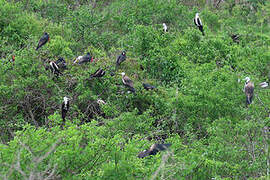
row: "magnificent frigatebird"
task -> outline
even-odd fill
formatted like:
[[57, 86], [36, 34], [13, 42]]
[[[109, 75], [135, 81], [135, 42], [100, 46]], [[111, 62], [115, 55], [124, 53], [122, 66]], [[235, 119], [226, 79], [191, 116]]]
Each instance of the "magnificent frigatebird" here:
[[166, 24], [164, 22], [163, 24], [163, 28], [164, 32], [167, 32], [168, 29]]
[[130, 89], [130, 91], [134, 93], [135, 91], [134, 84], [133, 86], [133, 81], [127, 76], [126, 76], [124, 72], [121, 73], [122, 77], [122, 81], [124, 85]]
[[236, 34], [232, 34], [231, 37], [234, 42], [239, 43], [241, 41], [239, 39], [240, 35]]
[[267, 82], [263, 82], [259, 84], [262, 88], [264, 88], [268, 87], [268, 83]]
[[105, 71], [103, 69], [99, 68], [99, 69], [94, 72], [94, 73], [90, 75], [90, 79], [97, 77], [97, 78], [100, 77], [104, 76], [105, 75]]
[[55, 62], [51, 61], [50, 60], [49, 66], [50, 64], [50, 69], [52, 73], [57, 75], [58, 76], [59, 74], [63, 74], [59, 71], [59, 67], [58, 66]]
[[196, 13], [194, 20], [195, 25], [197, 26], [202, 33], [203, 37], [205, 34], [204, 33], [203, 26], [202, 22], [199, 16], [199, 13]]
[[55, 63], [56, 63], [56, 66], [57, 64], [59, 68], [66, 69], [67, 68], [66, 61], [65, 62], [64, 58], [60, 57]]
[[254, 90], [254, 84], [251, 82], [249, 77], [247, 77], [243, 80], [247, 81], [245, 83], [244, 90], [246, 97], [246, 104], [248, 105], [252, 103], [253, 94]]
[[118, 57], [116, 63], [116, 67], [118, 67], [122, 62], [126, 60], [126, 53], [124, 50]]
[[67, 113], [69, 109], [69, 98], [65, 97], [64, 96], [64, 100], [62, 104], [61, 110], [62, 114], [62, 118], [65, 123], [65, 118]]
[[144, 89], [149, 90], [155, 89], [157, 87], [154, 86], [149, 84], [144, 83], [142, 84], [144, 88]]
[[89, 62], [93, 62], [93, 58], [90, 54], [89, 51], [86, 55], [82, 56], [78, 56], [73, 63], [76, 63], [81, 64]]
[[40, 39], [38, 43], [38, 45], [36, 49], [37, 50], [44, 45], [50, 40], [49, 34], [46, 32], [44, 32], [44, 34]]
[[168, 149], [171, 145], [172, 144], [154, 144], [147, 150], [145, 150], [139, 153], [138, 156], [139, 158], [143, 158], [150, 155], [156, 155], [159, 151], [163, 151]]

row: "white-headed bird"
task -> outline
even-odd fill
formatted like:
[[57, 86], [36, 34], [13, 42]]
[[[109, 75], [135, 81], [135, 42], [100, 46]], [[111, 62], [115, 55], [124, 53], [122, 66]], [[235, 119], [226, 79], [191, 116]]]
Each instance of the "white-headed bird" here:
[[251, 82], [249, 77], [247, 77], [243, 80], [247, 81], [245, 83], [244, 90], [246, 97], [246, 104], [248, 105], [252, 103], [253, 96], [254, 90], [254, 84]]
[[202, 22], [199, 16], [199, 13], [196, 13], [194, 20], [195, 25], [197, 26], [202, 33], [203, 37], [205, 34], [204, 33], [203, 26]]
[[134, 84], [133, 86], [133, 81], [127, 76], [126, 76], [124, 72], [121, 73], [122, 77], [122, 81], [124, 85], [130, 89], [130, 91], [134, 93], [135, 91]]
[[65, 97], [64, 96], [64, 101], [63, 101], [61, 109], [62, 117], [62, 118], [65, 123], [65, 118], [67, 113], [69, 109], [69, 105], [70, 107], [69, 102], [69, 98]]

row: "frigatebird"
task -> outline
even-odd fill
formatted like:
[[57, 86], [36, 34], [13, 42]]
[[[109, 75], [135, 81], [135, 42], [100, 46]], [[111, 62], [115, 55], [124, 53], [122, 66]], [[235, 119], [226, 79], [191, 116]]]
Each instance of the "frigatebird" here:
[[202, 22], [199, 16], [199, 13], [196, 13], [194, 20], [195, 25], [197, 26], [202, 33], [203, 37], [205, 34], [204, 33], [203, 26]]
[[116, 63], [116, 67], [118, 67], [122, 62], [126, 60], [126, 53], [124, 50], [118, 57]]
[[46, 32], [44, 32], [44, 34], [40, 39], [37, 46], [36, 50], [37, 50], [44, 45], [50, 40], [49, 34]]
[[73, 63], [76, 64], [74, 63], [83, 64], [89, 62], [93, 62], [93, 58], [90, 54], [89, 51], [86, 55], [82, 56], [78, 56]]
[[246, 97], [246, 105], [248, 105], [252, 103], [254, 88], [254, 84], [251, 82], [249, 77], [247, 77], [243, 80], [247, 81], [245, 83], [244, 90]]
[[127, 77], [123, 71], [122, 73], [120, 73], [122, 76], [122, 81], [124, 85], [130, 89], [130, 91], [134, 93], [135, 91], [134, 84], [133, 86], [133, 82], [128, 76]]
[[63, 121], [65, 122], [65, 118], [67, 113], [69, 109], [69, 105], [70, 107], [69, 102], [69, 98], [65, 97], [64, 96], [64, 100], [61, 107], [61, 112]]
[[138, 156], [139, 158], [143, 158], [150, 155], [156, 155], [159, 151], [163, 151], [168, 149], [171, 145], [172, 144], [154, 144], [147, 150], [145, 150], [139, 153]]

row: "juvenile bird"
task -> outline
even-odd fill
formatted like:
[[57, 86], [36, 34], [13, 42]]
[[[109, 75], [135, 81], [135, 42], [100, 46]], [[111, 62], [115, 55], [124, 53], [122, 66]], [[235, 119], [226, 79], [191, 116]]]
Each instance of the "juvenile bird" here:
[[69, 102], [69, 98], [65, 97], [64, 96], [64, 100], [61, 107], [62, 117], [62, 118], [65, 123], [65, 118], [67, 113], [69, 109], [69, 105], [70, 107]]
[[246, 97], [246, 105], [248, 105], [252, 103], [254, 88], [254, 84], [251, 82], [249, 77], [247, 77], [243, 80], [247, 81], [245, 83], [244, 90]]
[[128, 87], [131, 92], [135, 93], [135, 89], [133, 83], [133, 82], [128, 76], [127, 77], [123, 71], [122, 73], [119, 74], [122, 75], [122, 81], [125, 86]]
[[203, 26], [202, 22], [199, 16], [199, 13], [196, 13], [194, 20], [195, 25], [197, 26], [202, 33], [203, 37], [205, 34], [204, 33]]
[[89, 62], [93, 62], [93, 58], [90, 54], [89, 51], [85, 56], [81, 56], [77, 57], [73, 63], [76, 64], [74, 63], [83, 64]]

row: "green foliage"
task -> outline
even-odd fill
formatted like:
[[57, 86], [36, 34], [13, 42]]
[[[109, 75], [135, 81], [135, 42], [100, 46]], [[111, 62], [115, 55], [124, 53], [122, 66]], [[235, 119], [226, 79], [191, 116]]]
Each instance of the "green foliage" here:
[[[267, 179], [269, 175], [269, 109], [270, 105], [269, 88], [260, 88], [259, 83], [270, 80], [269, 27], [269, 2], [258, 0], [247, 1], [243, 4], [232, 1], [223, 1], [216, 10], [204, 1], [121, 0], [107, 1], [33, 0], [13, 1], [0, 0], [0, 50], [1, 56], [0, 77], [0, 171], [1, 179], [89, 179], [259, 179]], [[154, 143], [171, 143], [169, 150], [143, 159], [137, 157], [138, 153], [150, 147]], [[61, 56], [67, 61], [67, 70], [60, 69], [63, 74], [57, 77], [47, 69], [49, 59], [55, 61]], [[253, 103], [246, 108], [243, 79], [249, 75], [255, 86]], [[122, 83], [120, 72], [124, 72], [133, 80], [136, 93], [130, 93]], [[73, 59], [88, 52], [94, 57], [94, 62], [81, 65], [73, 64]], [[65, 95], [70, 99], [70, 107], [64, 123], [61, 116], [61, 104]], [[200, 13], [206, 35], [202, 36], [198, 28], [194, 26], [193, 19], [196, 12]], [[36, 52], [35, 49], [38, 41], [44, 32], [50, 33], [50, 41]], [[116, 58], [124, 49], [127, 53], [127, 59], [116, 69], [115, 64]], [[105, 77], [90, 79], [90, 75], [100, 68], [106, 70]], [[147, 91], [143, 88], [142, 83], [154, 85], [156, 89]], [[235, 43], [231, 38], [231, 34], [240, 34], [239, 43]], [[168, 32], [163, 32], [162, 23], [167, 23]], [[10, 61], [15, 54], [15, 62]]]

